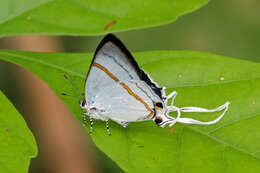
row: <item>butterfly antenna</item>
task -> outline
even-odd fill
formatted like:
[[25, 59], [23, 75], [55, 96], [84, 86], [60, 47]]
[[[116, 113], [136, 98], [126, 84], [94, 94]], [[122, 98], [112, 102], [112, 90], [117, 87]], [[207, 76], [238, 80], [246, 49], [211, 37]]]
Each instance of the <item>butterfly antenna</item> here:
[[[74, 89], [78, 94], [79, 95], [78, 97], [79, 99], [82, 95], [79, 89], [69, 77], [65, 74], [63, 74], [64, 78], [71, 84]], [[71, 95], [67, 95], [69, 94], [62, 93], [62, 95], [73, 96]]]
[[73, 95], [64, 93], [61, 93], [61, 95], [66, 96], [72, 97], [80, 99], [80, 96]]

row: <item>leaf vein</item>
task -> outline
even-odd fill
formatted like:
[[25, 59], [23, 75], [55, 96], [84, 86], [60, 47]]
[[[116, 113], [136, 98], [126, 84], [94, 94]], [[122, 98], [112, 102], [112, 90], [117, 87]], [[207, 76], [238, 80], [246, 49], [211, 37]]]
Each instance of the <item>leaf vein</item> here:
[[82, 78], [85, 78], [85, 76], [81, 74], [71, 70], [69, 70], [63, 67], [50, 63], [37, 59], [31, 58], [24, 56], [11, 53], [3, 52], [0, 53], [0, 54], [12, 56], [18, 58], [20, 58], [25, 60], [34, 62], [45, 65], [50, 67], [55, 68], [60, 70], [71, 74]]
[[216, 128], [209, 131], [208, 134], [211, 134], [221, 129], [222, 128], [232, 125], [239, 122], [253, 118], [254, 118], [260, 115], [260, 114], [255, 114], [257, 115], [250, 116], [243, 118], [238, 119], [222, 125]]
[[240, 152], [251, 156], [259, 160], [260, 160], [260, 156], [258, 156], [254, 153], [251, 153], [246, 150], [239, 147], [226, 142], [214, 136], [210, 135], [195, 128], [190, 126], [187, 126], [187, 128], [188, 128], [195, 131], [196, 132], [209, 138], [223, 145], [229, 146], [230, 147], [234, 149], [235, 150], [240, 151]]

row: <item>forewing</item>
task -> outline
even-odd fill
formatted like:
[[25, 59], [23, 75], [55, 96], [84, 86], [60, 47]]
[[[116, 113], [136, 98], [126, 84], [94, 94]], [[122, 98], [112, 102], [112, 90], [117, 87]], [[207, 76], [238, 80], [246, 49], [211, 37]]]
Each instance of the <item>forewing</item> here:
[[112, 119], [118, 119], [126, 121], [134, 121], [151, 117], [153, 110], [154, 102], [162, 101], [160, 92], [159, 94], [160, 89], [153, 83], [149, 85], [150, 80], [146, 74], [139, 68], [136, 62], [128, 51], [118, 39], [111, 35], [107, 35], [103, 40], [98, 47], [93, 60], [87, 77], [85, 89], [86, 100], [89, 106], [94, 103], [104, 110], [107, 110], [106, 116]]

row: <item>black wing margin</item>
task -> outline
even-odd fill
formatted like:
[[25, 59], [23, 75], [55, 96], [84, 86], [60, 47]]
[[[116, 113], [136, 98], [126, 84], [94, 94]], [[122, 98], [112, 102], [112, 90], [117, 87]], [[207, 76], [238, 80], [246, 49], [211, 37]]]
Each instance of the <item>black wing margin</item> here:
[[[89, 69], [90, 69], [95, 59], [96, 55], [103, 46], [104, 45], [108, 42], [111, 42], [115, 44], [126, 56], [130, 63], [132, 64], [141, 80], [142, 80], [147, 83], [146, 84], [150, 86], [153, 91], [163, 100], [162, 88], [159, 87], [156, 83], [152, 81], [149, 77], [139, 66], [132, 55], [131, 54], [121, 41], [115, 36], [112, 34], [107, 34], [102, 40], [98, 46], [96, 50]], [[86, 79], [87, 81], [87, 78]]]

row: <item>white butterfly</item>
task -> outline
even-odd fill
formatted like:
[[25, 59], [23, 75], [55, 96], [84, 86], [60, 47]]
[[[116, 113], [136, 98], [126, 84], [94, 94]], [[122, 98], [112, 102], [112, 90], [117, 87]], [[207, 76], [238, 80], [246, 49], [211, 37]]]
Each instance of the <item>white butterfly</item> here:
[[[187, 107], [179, 108], [173, 105], [177, 92], [174, 91], [166, 97], [165, 92], [165, 87], [160, 88], [157, 83], [153, 82], [149, 75], [139, 68], [138, 64], [130, 53], [122, 43], [113, 34], [108, 34], [100, 43], [96, 51], [87, 76], [85, 86], [85, 99], [79, 104], [84, 111], [83, 116], [85, 125], [86, 121], [86, 116], [89, 116], [91, 124], [90, 131], [92, 133], [93, 119], [98, 119], [106, 122], [107, 132], [110, 135], [108, 120], [112, 120], [126, 128], [129, 122], [136, 122], [140, 121], [153, 120], [158, 126], [163, 127], [167, 125], [172, 126], [177, 122], [191, 124], [209, 125], [218, 122], [224, 115], [227, 110], [230, 103], [228, 102], [221, 106], [212, 110], [196, 107]], [[181, 112], [211, 112], [220, 111], [224, 110], [222, 114], [215, 120], [207, 122], [203, 122], [190, 118], [181, 118]], [[177, 117], [175, 118], [169, 115], [169, 113], [177, 110]], [[172, 98], [170, 106], [168, 106], [168, 101]]]

